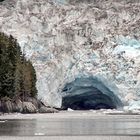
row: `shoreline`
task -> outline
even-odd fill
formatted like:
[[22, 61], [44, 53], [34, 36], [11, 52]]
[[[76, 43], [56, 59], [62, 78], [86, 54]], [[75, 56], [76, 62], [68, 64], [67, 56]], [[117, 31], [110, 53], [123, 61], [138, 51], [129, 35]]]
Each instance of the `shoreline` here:
[[15, 136], [10, 137], [8, 136], [2, 136], [0, 139], [1, 140], [30, 140], [28, 139], [33, 140], [39, 140], [37, 139], [44, 140], [86, 140], [84, 139], [89, 140], [139, 140], [140, 138], [139, 136], [42, 136], [44, 137], [40, 136], [35, 137], [37, 136], [28, 137], [30, 136], [23, 137]]
[[59, 118], [57, 119], [70, 118], [80, 118], [80, 119], [84, 118], [88, 118], [92, 119], [92, 118], [94, 119], [99, 118], [103, 119], [101, 118], [109, 118], [107, 117], [115, 118], [119, 118], [117, 117], [121, 118], [125, 117], [130, 118], [136, 118], [140, 116], [140, 114], [136, 114], [132, 113], [132, 114], [125, 113], [119, 114], [121, 113], [103, 113], [99, 112], [97, 113], [90, 111], [70, 111], [72, 112], [68, 111], [59, 111], [59, 113], [36, 113], [30, 114], [14, 113], [7, 113], [3, 114], [0, 116], [0, 120], [7, 120], [20, 119], [18, 120], [22, 119], [26, 119], [24, 120], [29, 119], [29, 120], [32, 119], [55, 119]]
[[[6, 114], [2, 116], [0, 116], [0, 123], [3, 127], [1, 128], [3, 132], [0, 134], [2, 135], [0, 138], [3, 140], [9, 139], [14, 140], [18, 139], [19, 140], [26, 140], [24, 139], [36, 140], [40, 139], [41, 140], [45, 139], [46, 140], [86, 140], [84, 139], [91, 140], [138, 140], [140, 139], [139, 132], [139, 130], [137, 134], [133, 129], [134, 127], [135, 129], [139, 128], [139, 115], [112, 115], [100, 113], [94, 113], [91, 111], [75, 111], [71, 112], [67, 111], [62, 111], [58, 113], [36, 114], [22, 114], [18, 113]], [[5, 129], [5, 127], [14, 132], [8, 133]], [[114, 132], [111, 128], [115, 128], [114, 130], [118, 131], [119, 132]], [[131, 131], [126, 131], [129, 127]], [[96, 126], [100, 126], [99, 128]], [[95, 132], [94, 134], [94, 130], [95, 128]], [[88, 129], [91, 128], [92, 130]], [[108, 130], [111, 129], [112, 131]]]
[[34, 97], [30, 97], [26, 98], [23, 102], [21, 99], [13, 100], [8, 99], [6, 100], [0, 100], [0, 115], [3, 114], [9, 113], [7, 114], [14, 113], [21, 113], [25, 114], [36, 113], [51, 113], [58, 112], [58, 110], [48, 105], [47, 106], [43, 104], [40, 100]]

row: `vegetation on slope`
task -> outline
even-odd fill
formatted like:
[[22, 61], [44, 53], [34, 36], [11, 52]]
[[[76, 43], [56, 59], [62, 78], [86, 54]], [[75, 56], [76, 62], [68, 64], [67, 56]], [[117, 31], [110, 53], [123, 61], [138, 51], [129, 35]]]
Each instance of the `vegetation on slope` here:
[[34, 68], [29, 60], [26, 60], [24, 56], [21, 52], [20, 47], [16, 40], [11, 36], [7, 36], [3, 33], [0, 33], [0, 100], [4, 98], [15, 99], [19, 99], [24, 100], [23, 97], [25, 98], [28, 97], [36, 97], [37, 93], [36, 86], [36, 76]]

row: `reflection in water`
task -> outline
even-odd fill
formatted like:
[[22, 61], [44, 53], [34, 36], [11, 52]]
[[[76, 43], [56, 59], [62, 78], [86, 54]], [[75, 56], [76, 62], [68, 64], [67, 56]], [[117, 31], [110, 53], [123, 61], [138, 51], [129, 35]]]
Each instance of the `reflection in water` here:
[[44, 119], [23, 120], [8, 120], [4, 122], [2, 119], [0, 122], [0, 135], [11, 135], [28, 136], [39, 135], [60, 136], [65, 136], [70, 135], [68, 136], [83, 135], [140, 135], [140, 119], [138, 118], [134, 118], [129, 119], [125, 117], [125, 118], [110, 118], [101, 119], [96, 117], [96, 118], [70, 118]]
[[[5, 123], [4, 121], [0, 121], [0, 135], [34, 135], [34, 129], [32, 129], [36, 127], [36, 120], [5, 120]], [[30, 128], [30, 133], [29, 131]]]

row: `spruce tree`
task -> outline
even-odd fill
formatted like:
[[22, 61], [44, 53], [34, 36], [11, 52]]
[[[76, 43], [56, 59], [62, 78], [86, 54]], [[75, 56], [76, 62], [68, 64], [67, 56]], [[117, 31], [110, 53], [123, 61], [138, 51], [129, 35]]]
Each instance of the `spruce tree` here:
[[0, 33], [0, 99], [4, 97], [15, 98], [15, 97], [23, 99], [22, 97], [24, 96], [29, 97], [36, 97], [37, 93], [36, 86], [36, 76], [34, 68], [31, 63], [31, 62], [26, 60], [24, 56], [21, 52], [19, 44], [18, 44], [16, 39], [15, 39], [11, 36], [7, 36], [3, 33]]

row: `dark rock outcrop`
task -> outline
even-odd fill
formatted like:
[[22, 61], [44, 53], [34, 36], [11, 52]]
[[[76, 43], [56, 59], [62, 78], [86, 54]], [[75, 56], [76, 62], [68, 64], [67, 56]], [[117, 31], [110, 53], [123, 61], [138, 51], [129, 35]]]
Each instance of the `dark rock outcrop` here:
[[5, 112], [6, 113], [13, 112], [14, 103], [9, 100], [5, 101], [3, 100], [1, 101], [0, 102], [0, 112]]
[[26, 113], [38, 113], [36, 112], [43, 113], [57, 113], [58, 111], [58, 110], [54, 108], [49, 106], [45, 106], [41, 101], [35, 98], [29, 97], [28, 99], [27, 97], [23, 103], [20, 99], [13, 100], [15, 101], [7, 99], [5, 100], [0, 100], [0, 112], [3, 113], [11, 113], [15, 112]]
[[51, 108], [43, 106], [39, 109], [39, 113], [58, 113], [58, 110], [55, 109], [50, 107]]
[[36, 98], [32, 97], [27, 97], [29, 98], [25, 98], [25, 102], [31, 102], [36, 108], [40, 108], [43, 104], [42, 105], [41, 101]]
[[30, 102], [23, 102], [23, 113], [37, 113], [37, 109], [35, 105]]
[[21, 100], [20, 99], [16, 99], [18, 100], [14, 101], [14, 105], [15, 105], [13, 109], [13, 112], [22, 112], [23, 110], [23, 104]]

